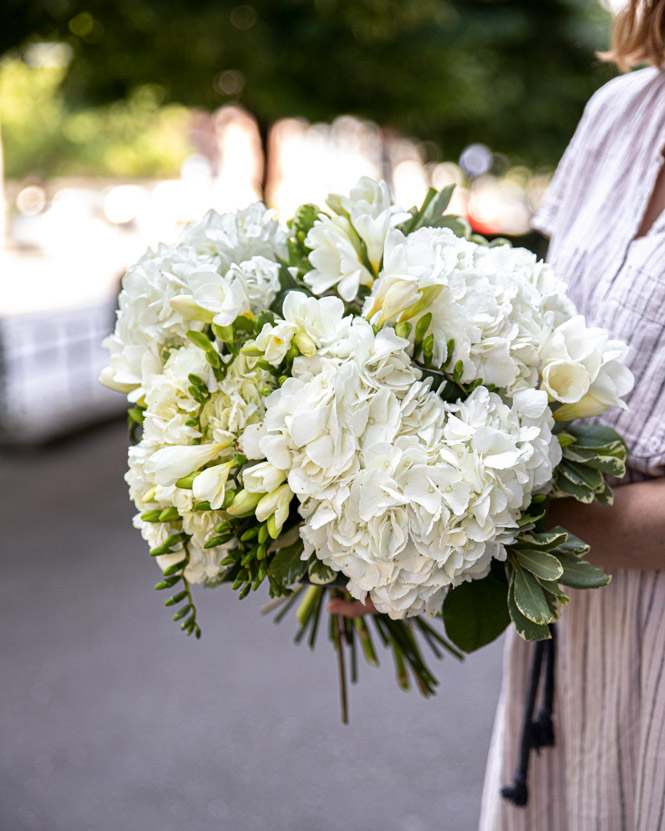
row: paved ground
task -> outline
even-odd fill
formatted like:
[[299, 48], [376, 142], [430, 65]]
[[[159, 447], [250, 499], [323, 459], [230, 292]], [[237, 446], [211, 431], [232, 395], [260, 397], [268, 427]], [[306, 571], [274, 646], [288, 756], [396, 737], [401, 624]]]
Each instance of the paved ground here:
[[2, 576], [0, 580], [0, 625], [3, 636], [0, 761], [0, 828], [4, 831], [39, 829], [46, 831], [297, 831], [471, 831], [476, 828], [483, 770], [500, 677], [500, 645], [493, 645], [461, 665], [449, 658], [438, 666], [442, 689], [429, 702], [395, 687], [389, 660], [377, 671], [363, 666], [360, 685], [351, 690], [351, 726], [339, 724], [334, 657], [323, 639], [315, 653], [291, 643], [292, 622], [277, 626], [257, 613], [262, 597], [239, 602], [228, 590], [201, 591], [200, 616], [205, 633], [198, 643], [181, 635], [152, 586], [159, 576], [130, 520], [132, 512], [123, 481], [126, 443], [124, 425], [115, 422], [41, 451], [5, 452], [0, 458]]

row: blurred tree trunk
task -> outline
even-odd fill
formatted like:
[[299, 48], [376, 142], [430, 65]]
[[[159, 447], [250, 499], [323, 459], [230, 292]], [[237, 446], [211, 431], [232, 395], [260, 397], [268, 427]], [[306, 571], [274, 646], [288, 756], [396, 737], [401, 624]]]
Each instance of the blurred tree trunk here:
[[263, 165], [262, 169], [260, 185], [260, 198], [265, 204], [266, 200], [267, 187], [269, 182], [269, 140], [270, 124], [268, 120], [254, 115], [257, 123], [261, 146], [262, 161]]

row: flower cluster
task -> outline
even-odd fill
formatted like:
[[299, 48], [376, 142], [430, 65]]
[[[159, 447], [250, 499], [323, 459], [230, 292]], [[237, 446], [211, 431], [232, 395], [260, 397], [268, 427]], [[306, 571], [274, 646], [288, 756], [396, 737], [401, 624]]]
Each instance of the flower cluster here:
[[[370, 595], [378, 610], [395, 619], [438, 612], [448, 589], [486, 576], [493, 560], [504, 561], [535, 495], [549, 493], [562, 455], [555, 422], [593, 415], [621, 402], [633, 383], [623, 361], [627, 349], [602, 330], [587, 327], [549, 267], [524, 250], [458, 235], [427, 205], [407, 212], [392, 203], [387, 186], [363, 178], [348, 196], [330, 196], [331, 213], [314, 212], [305, 229], [292, 223], [286, 232], [261, 204], [225, 217], [213, 213], [186, 229], [178, 244], [151, 252], [130, 269], [124, 281], [116, 332], [105, 341], [112, 355], [103, 382], [128, 393], [143, 426], [142, 440], [130, 450], [129, 491], [140, 511], [136, 521], [170, 583], [177, 568], [188, 582], [227, 580], [245, 593], [269, 576], [273, 592], [287, 591], [281, 575], [303, 575], [295, 563], [283, 568], [290, 551], [321, 580], [344, 576], [349, 593], [360, 600]], [[565, 469], [571, 477], [584, 452]]]
[[[219, 351], [219, 341], [209, 346], [219, 357], [211, 363], [205, 351], [188, 339], [187, 332], [201, 332], [212, 323], [228, 327], [240, 315], [258, 313], [270, 305], [280, 288], [278, 258], [286, 253], [286, 234], [269, 210], [258, 204], [235, 214], [219, 215], [211, 211], [200, 221], [187, 227], [178, 243], [148, 252], [124, 277], [115, 332], [104, 341], [111, 354], [110, 364], [102, 374], [102, 383], [125, 392], [142, 408], [143, 436], [140, 445], [130, 448], [127, 481], [139, 513], [134, 522], [154, 551], [175, 536], [186, 535], [189, 558], [184, 574], [191, 583], [218, 579], [221, 561], [234, 542], [206, 549], [204, 544], [224, 517], [220, 510], [235, 440], [249, 424], [262, 420], [264, 409], [264, 391], [275, 383], [271, 375], [258, 367], [256, 359], [241, 355], [232, 361]], [[164, 569], [181, 560], [183, 539], [178, 539], [156, 561]], [[207, 464], [199, 479], [181, 481]], [[210, 510], [195, 510], [195, 505], [209, 503]], [[155, 521], [165, 510], [170, 519]], [[198, 389], [191, 379], [200, 380]]]

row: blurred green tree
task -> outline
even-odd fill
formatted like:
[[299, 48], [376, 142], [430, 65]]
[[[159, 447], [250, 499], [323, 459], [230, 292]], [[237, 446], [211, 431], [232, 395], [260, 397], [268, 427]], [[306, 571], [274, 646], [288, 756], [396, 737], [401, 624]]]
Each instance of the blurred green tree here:
[[356, 114], [437, 144], [446, 158], [454, 158], [467, 143], [480, 140], [515, 161], [538, 166], [554, 164], [572, 133], [587, 97], [613, 73], [592, 56], [606, 41], [608, 14], [593, 0], [321, 0], [199, 0], [194, 4], [183, 0], [4, 0], [0, 10], [0, 54], [25, 48], [31, 42], [47, 40], [68, 43], [73, 54], [63, 91], [71, 105], [103, 103], [129, 98], [135, 88], [148, 84], [158, 89], [163, 101], [214, 109], [227, 102], [241, 103], [256, 116], [263, 131], [278, 118], [293, 115], [326, 121], [342, 113]]

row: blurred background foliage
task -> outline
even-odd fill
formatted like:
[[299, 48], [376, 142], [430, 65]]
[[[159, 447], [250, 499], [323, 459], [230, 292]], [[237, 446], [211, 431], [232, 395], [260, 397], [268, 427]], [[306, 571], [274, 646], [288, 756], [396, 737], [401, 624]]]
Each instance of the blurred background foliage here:
[[[256, 116], [264, 140], [271, 124], [288, 115], [329, 122], [341, 113], [353, 114], [422, 140], [431, 158], [456, 158], [469, 143], [479, 140], [519, 164], [552, 168], [571, 136], [588, 96], [612, 75], [612, 70], [594, 59], [594, 50], [606, 46], [609, 14], [594, 0], [291, 0], [253, 0], [252, 5], [221, 0], [119, 0], [4, 0], [0, 10], [0, 89], [7, 176], [14, 177], [81, 172], [128, 176], [155, 176], [173, 174], [186, 154], [185, 106], [214, 110], [227, 103], [238, 103]], [[44, 59], [44, 43], [59, 44], [60, 54]]]
[[7, 177], [85, 175], [131, 177], [155, 177], [173, 175], [191, 149], [186, 135], [190, 115], [184, 106], [173, 104], [162, 106], [162, 88], [143, 85], [130, 90], [127, 98], [105, 106], [89, 107], [71, 107], [61, 86], [67, 74], [66, 67], [30, 65], [18, 58], [9, 58], [0, 63], [0, 112], [2, 116], [2, 133], [6, 159], [5, 165]]

